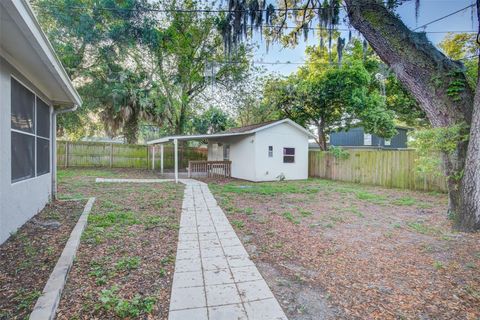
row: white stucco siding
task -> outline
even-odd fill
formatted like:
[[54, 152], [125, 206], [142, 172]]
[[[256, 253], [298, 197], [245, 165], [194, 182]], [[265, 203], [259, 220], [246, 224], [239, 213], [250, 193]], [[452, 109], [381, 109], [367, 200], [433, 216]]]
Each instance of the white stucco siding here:
[[[277, 180], [282, 173], [287, 180], [308, 179], [308, 138], [307, 134], [287, 123], [284, 123], [259, 131], [255, 135], [255, 160], [256, 168], [254, 181], [268, 181]], [[284, 148], [295, 148], [295, 163], [283, 163], [283, 152]], [[269, 157], [268, 147], [273, 146], [273, 157]]]
[[223, 151], [225, 145], [230, 145], [229, 158], [231, 162], [231, 176], [235, 178], [253, 181], [255, 179], [254, 146], [254, 134], [242, 136], [235, 136], [222, 138], [218, 138], [214, 140], [209, 140], [208, 147], [208, 161], [220, 161], [224, 160]]
[[[50, 103], [33, 84], [16, 71], [13, 67], [0, 57], [0, 102], [0, 244], [4, 242], [7, 238], [29, 219], [39, 212], [50, 199], [51, 191], [51, 187], [52, 159], [50, 159], [50, 173], [14, 183], [11, 182], [11, 96], [10, 92], [11, 80], [12, 75], [33, 91], [46, 102]], [[50, 139], [50, 152], [52, 149], [52, 139]], [[53, 112], [50, 106], [50, 114]]]

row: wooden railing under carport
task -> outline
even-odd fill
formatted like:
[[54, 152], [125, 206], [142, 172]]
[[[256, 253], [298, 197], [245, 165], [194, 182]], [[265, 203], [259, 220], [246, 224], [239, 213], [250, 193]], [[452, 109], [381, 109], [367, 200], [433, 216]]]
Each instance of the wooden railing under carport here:
[[201, 177], [231, 177], [231, 161], [207, 161], [198, 160], [194, 161], [189, 161], [188, 172], [188, 177], [196, 177], [194, 176]]

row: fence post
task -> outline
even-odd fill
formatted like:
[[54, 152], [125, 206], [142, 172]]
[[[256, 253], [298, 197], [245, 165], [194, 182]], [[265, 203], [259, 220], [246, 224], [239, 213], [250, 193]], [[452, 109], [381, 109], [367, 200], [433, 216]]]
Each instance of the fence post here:
[[156, 169], [155, 168], [155, 145], [152, 145], [152, 170]]
[[113, 143], [110, 143], [110, 160], [109, 165], [110, 163], [110, 168], [114, 167], [113, 166]]
[[69, 143], [70, 142], [66, 141], [65, 146], [65, 160], [64, 165], [66, 169], [68, 167], [69, 151]]

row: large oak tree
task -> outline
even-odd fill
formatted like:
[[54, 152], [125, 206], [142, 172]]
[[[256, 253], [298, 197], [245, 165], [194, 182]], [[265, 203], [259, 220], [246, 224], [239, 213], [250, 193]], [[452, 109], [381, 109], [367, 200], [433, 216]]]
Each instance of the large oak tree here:
[[[312, 21], [319, 21], [320, 27], [327, 30], [326, 43], [331, 44], [335, 28], [340, 22], [339, 11], [344, 8], [350, 25], [360, 32], [377, 54], [392, 70], [403, 85], [411, 93], [425, 113], [431, 125], [436, 128], [464, 127], [469, 139], [457, 139], [455, 151], [443, 154], [444, 169], [446, 174], [449, 194], [449, 213], [455, 220], [455, 226], [460, 230], [480, 230], [480, 81], [473, 89], [468, 83], [463, 64], [447, 57], [428, 40], [424, 32], [417, 32], [408, 28], [394, 10], [401, 1], [393, 0], [313, 0], [295, 1], [285, 0], [279, 4], [279, 10], [263, 1], [254, 0], [255, 4], [247, 4], [241, 0], [230, 0], [229, 5], [229, 14], [223, 30], [224, 38], [228, 40], [229, 48], [235, 48], [237, 44], [247, 33], [246, 23], [250, 23], [259, 29], [262, 24], [276, 24], [280, 26], [268, 29], [274, 40], [280, 38], [290, 17], [298, 27], [288, 35], [296, 42], [301, 34], [307, 35]], [[338, 41], [338, 53], [342, 52], [343, 41]], [[477, 15], [479, 15], [480, 1], [477, 1]]]

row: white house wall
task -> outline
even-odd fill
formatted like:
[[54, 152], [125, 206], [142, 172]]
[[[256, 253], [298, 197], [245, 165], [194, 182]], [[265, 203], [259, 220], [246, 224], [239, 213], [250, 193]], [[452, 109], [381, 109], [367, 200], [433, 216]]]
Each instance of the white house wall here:
[[[11, 116], [10, 97], [11, 75], [13, 75], [46, 102], [50, 102], [35, 86], [22, 76], [9, 64], [4, 59], [0, 57], [0, 166], [0, 244], [4, 242], [7, 238], [28, 220], [44, 208], [45, 205], [49, 200], [51, 192], [51, 182], [52, 162], [50, 158], [50, 173], [11, 184]], [[52, 140], [50, 138], [50, 149], [51, 151]]]
[[[223, 148], [226, 144], [230, 144], [230, 151], [229, 155], [231, 162], [231, 176], [235, 178], [254, 181], [255, 179], [255, 169], [254, 154], [255, 150], [254, 145], [255, 141], [255, 137], [252, 133], [251, 135], [239, 136], [235, 136], [212, 140], [209, 141], [208, 146], [208, 161], [219, 161], [223, 160]], [[217, 146], [219, 142], [222, 146]]]
[[[308, 179], [308, 138], [307, 134], [295, 128], [287, 123], [283, 123], [278, 125], [256, 132], [255, 137], [255, 152], [254, 152], [256, 168], [254, 181], [268, 181], [277, 180], [282, 173], [287, 180]], [[283, 163], [283, 149], [284, 147], [295, 148], [295, 163]], [[268, 147], [273, 145], [273, 157], [268, 157]], [[250, 161], [253, 162], [253, 157]]]

